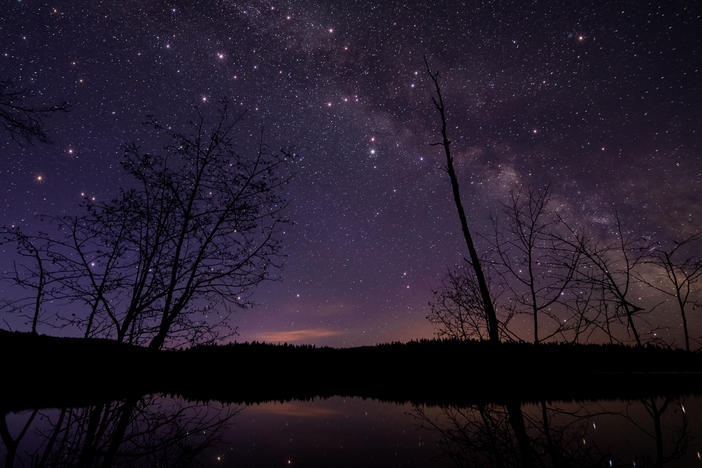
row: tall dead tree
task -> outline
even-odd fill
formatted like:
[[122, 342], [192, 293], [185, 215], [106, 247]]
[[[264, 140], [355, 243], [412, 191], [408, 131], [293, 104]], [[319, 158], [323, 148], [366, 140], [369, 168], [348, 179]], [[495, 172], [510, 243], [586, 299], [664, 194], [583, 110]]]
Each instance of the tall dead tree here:
[[474, 270], [484, 308], [488, 334], [490, 342], [499, 343], [498, 321], [485, 276], [481, 265], [481, 261], [477, 253], [468, 224], [461, 198], [459, 184], [454, 167], [450, 146], [451, 142], [448, 137], [447, 130], [446, 111], [439, 83], [439, 71], [433, 73], [425, 56], [426, 70], [434, 86], [435, 96], [432, 96], [432, 101], [440, 119], [442, 140], [431, 145], [443, 147], [446, 159], [446, 170], [450, 179], [454, 201], [469, 254], [470, 262]]

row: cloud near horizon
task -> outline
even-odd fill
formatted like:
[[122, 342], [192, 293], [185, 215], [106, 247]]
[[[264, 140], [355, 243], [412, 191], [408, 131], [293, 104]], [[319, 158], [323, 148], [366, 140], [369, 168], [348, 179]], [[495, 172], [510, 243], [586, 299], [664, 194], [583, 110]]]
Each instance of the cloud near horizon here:
[[331, 329], [313, 328], [305, 329], [273, 332], [265, 332], [255, 335], [255, 340], [259, 341], [279, 343], [286, 342], [292, 342], [311, 341], [317, 339], [341, 335], [343, 332]]

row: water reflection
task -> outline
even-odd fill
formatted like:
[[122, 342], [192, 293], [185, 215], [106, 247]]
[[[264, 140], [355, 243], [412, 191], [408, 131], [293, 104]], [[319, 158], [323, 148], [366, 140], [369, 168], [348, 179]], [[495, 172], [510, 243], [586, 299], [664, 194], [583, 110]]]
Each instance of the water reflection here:
[[238, 411], [228, 405], [196, 404], [176, 400], [153, 397], [144, 397], [95, 405], [83, 408], [63, 408], [55, 410], [36, 410], [14, 413], [5, 412], [0, 419], [0, 435], [5, 447], [5, 466], [70, 467], [153, 466], [196, 466], [200, 454], [218, 443], [221, 430]]
[[702, 466], [697, 446], [702, 434], [700, 423], [702, 397], [652, 397], [629, 401], [551, 402], [487, 402], [456, 406], [435, 406], [347, 397], [241, 404], [221, 403], [193, 403], [179, 398], [156, 396], [120, 400], [88, 407], [0, 412], [1, 454], [6, 466], [88, 467], [97, 466], [385, 466], [536, 467], [677, 467]]
[[637, 401], [624, 402], [620, 401], [576, 403], [538, 403], [522, 404], [515, 402], [502, 405], [480, 405], [442, 408], [439, 414], [429, 414], [424, 407], [415, 407], [412, 414], [421, 427], [437, 435], [439, 449], [455, 466], [512, 467], [606, 467], [621, 466], [638, 467], [689, 466], [700, 461], [700, 453], [689, 450], [691, 435], [688, 413], [682, 398], [651, 397]]

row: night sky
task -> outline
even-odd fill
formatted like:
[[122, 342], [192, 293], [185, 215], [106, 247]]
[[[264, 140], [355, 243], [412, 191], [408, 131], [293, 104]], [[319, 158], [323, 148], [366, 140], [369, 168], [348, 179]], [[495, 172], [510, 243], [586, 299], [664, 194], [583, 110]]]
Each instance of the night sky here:
[[295, 222], [284, 238], [288, 258], [280, 282], [261, 285], [255, 296], [258, 305], [232, 317], [242, 339], [282, 340], [346, 346], [431, 336], [427, 303], [447, 268], [466, 256], [440, 148], [428, 145], [437, 140], [438, 127], [422, 57], [426, 55], [434, 69], [440, 70], [455, 158], [471, 229], [485, 234], [506, 193], [520, 184], [551, 184], [554, 199], [579, 222], [607, 230], [613, 224], [614, 202], [628, 228], [654, 239], [679, 238], [702, 228], [702, 23], [700, 2], [428, 2], [90, 1], [61, 1], [5, 0], [0, 15], [0, 75], [33, 93], [35, 103], [71, 102], [73, 111], [44, 120], [51, 143], [18, 146], [5, 135], [0, 141], [1, 224], [15, 223], [30, 230], [40, 228], [39, 214], [76, 213], [82, 194], [108, 200], [124, 184], [118, 162], [123, 144], [134, 141], [148, 149], [148, 134], [141, 124], [149, 113], [177, 127], [191, 118], [196, 105], [206, 114], [225, 96], [248, 114], [238, 131], [242, 152], [251, 146], [262, 126], [270, 148], [293, 148], [300, 157], [288, 193], [290, 218]]

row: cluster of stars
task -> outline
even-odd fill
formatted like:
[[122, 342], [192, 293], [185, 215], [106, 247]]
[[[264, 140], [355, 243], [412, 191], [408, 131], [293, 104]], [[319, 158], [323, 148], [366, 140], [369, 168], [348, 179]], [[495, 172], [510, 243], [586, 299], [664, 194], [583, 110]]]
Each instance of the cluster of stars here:
[[[148, 114], [182, 127], [195, 104], [207, 117], [221, 97], [229, 97], [237, 110], [248, 111], [235, 138], [244, 154], [262, 126], [270, 147], [294, 147], [301, 156], [290, 189], [290, 216], [296, 223], [285, 236], [288, 265], [280, 276], [295, 286], [274, 285], [253, 299], [270, 328], [289, 323], [283, 312], [289, 302], [300, 298], [356, 305], [347, 309], [375, 311], [363, 325], [351, 314], [334, 316], [330, 325], [353, 334], [362, 328], [368, 341], [398, 338], [388, 300], [411, 309], [417, 327], [424, 323], [426, 301], [446, 267], [462, 259], [446, 179], [439, 150], [430, 146], [439, 134], [423, 57], [439, 72], [449, 116], [449, 135], [464, 189], [462, 196], [478, 231], [489, 225], [489, 213], [498, 209], [501, 197], [514, 183], [548, 184], [573, 212], [613, 205], [642, 233], [652, 226], [670, 236], [691, 228], [702, 212], [688, 203], [700, 184], [699, 133], [694, 110], [702, 106], [694, 84], [700, 81], [698, 35], [693, 34], [690, 12], [672, 4], [618, 9], [615, 15], [594, 1], [588, 5], [588, 15], [575, 17], [570, 7], [555, 4], [539, 15], [527, 4], [430, 15], [416, 2], [400, 10], [382, 2], [373, 6], [324, 4], [311, 8], [303, 4], [254, 6], [222, 1], [204, 16], [194, 6], [151, 5], [143, 10], [117, 10], [109, 13], [99, 3], [87, 10], [72, 4], [31, 9], [21, 4], [10, 6], [0, 38], [3, 76], [29, 88], [39, 103], [71, 101], [71, 112], [43, 119], [51, 144], [30, 146], [20, 151], [1, 175], [9, 190], [2, 218], [25, 219], [32, 213], [74, 210], [76, 195], [65, 187], [86, 187], [80, 198], [110, 197], [127, 182], [119, 167], [120, 146], [133, 141], [146, 149], [151, 143], [141, 125]], [[413, 277], [426, 278], [423, 288], [397, 277], [393, 266], [413, 262]], [[310, 315], [305, 325], [316, 326], [323, 318]], [[545, 14], [551, 34], [542, 34]], [[305, 288], [320, 289], [325, 294], [311, 295]]]

